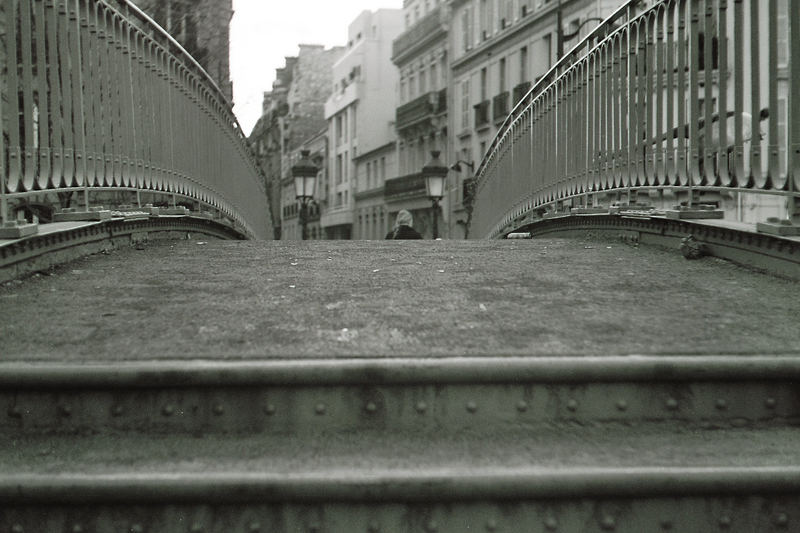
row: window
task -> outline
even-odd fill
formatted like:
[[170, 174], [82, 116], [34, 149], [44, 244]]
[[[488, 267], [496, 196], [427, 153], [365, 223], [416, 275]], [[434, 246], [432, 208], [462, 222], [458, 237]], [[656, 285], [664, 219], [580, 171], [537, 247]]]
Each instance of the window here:
[[431, 90], [436, 90], [437, 76], [437, 66], [435, 61], [431, 63], [430, 68], [430, 80]]
[[463, 10], [461, 23], [462, 27], [462, 44], [464, 52], [468, 51], [472, 48], [471, 44], [472, 36], [471, 9], [471, 7], [467, 6]]
[[525, 83], [528, 79], [528, 64], [528, 51], [527, 46], [521, 48], [520, 53], [519, 83]]
[[372, 165], [371, 162], [367, 162], [366, 165], [366, 184], [365, 188], [369, 189], [371, 187], [372, 179], [372, 175], [371, 170]]
[[405, 79], [401, 79], [400, 84], [400, 102], [401, 104], [406, 102], [406, 81]]
[[412, 70], [409, 76], [409, 92], [408, 96], [409, 100], [413, 100], [416, 95], [415, 78], [415, 76]]
[[380, 160], [380, 178], [382, 181], [385, 180], [386, 176], [386, 160], [385, 156], [382, 156]]
[[352, 107], [351, 126], [351, 139], [357, 139], [357, 108], [355, 105]]
[[487, 70], [485, 67], [481, 69], [480, 78], [480, 100], [484, 102], [487, 98]]
[[470, 80], [467, 78], [461, 82], [461, 128], [465, 130], [469, 128], [470, 110]]
[[426, 90], [426, 72], [423, 65], [420, 67], [419, 76], [419, 94], [421, 95], [425, 94]]
[[498, 74], [499, 82], [499, 92], [501, 93], [506, 91], [506, 58], [501, 58], [498, 65], [499, 70]]

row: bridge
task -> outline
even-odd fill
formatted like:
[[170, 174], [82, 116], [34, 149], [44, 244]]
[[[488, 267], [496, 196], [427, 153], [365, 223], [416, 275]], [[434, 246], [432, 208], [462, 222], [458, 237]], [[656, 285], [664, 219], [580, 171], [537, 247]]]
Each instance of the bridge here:
[[[799, 238], [792, 235], [796, 193], [793, 63], [780, 47], [800, 54], [800, 7], [786, 2], [679, 0], [625, 4], [536, 84], [512, 112], [477, 170], [471, 241], [267, 242], [272, 229], [263, 183], [237, 122], [213, 82], [171, 38], [126, 0], [14, 0], [0, 5], [3, 77], [0, 275], [0, 532], [90, 532], [395, 532], [533, 531], [546, 532], [792, 532], [800, 521], [800, 454], [798, 450], [800, 339], [796, 329]], [[755, 195], [772, 216], [755, 221], [739, 216]]]

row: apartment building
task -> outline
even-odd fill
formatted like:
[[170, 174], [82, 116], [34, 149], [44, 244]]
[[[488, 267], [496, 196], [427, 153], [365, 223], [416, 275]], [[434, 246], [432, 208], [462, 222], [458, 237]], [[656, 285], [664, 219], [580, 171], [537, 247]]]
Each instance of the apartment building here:
[[[450, 8], [444, 0], [405, 0], [403, 8], [404, 20], [404, 31], [393, 43], [392, 61], [399, 71], [400, 80], [395, 118], [399, 175], [385, 183], [385, 204], [391, 220], [399, 210], [406, 209], [413, 214], [415, 228], [425, 237], [432, 237], [432, 208], [420, 170], [430, 159], [432, 150], [440, 151], [442, 162], [448, 161], [448, 108], [450, 79], [448, 30], [450, 17]], [[450, 211], [445, 199], [442, 216]], [[448, 232], [441, 232], [446, 238]]]
[[[396, 174], [395, 159], [392, 155], [395, 134], [393, 125], [398, 74], [390, 59], [392, 42], [403, 29], [403, 15], [400, 9], [380, 9], [373, 12], [364, 10], [349, 26], [347, 46], [343, 54], [333, 66], [332, 93], [325, 105], [325, 118], [328, 123], [331, 176], [328, 182], [321, 222], [327, 239], [349, 239], [356, 235], [365, 235], [357, 224], [357, 209], [368, 209], [371, 217], [373, 207], [377, 207], [377, 190], [382, 190], [385, 178]], [[359, 174], [366, 176], [368, 171], [371, 178], [360, 183], [366, 188], [359, 191]], [[367, 194], [371, 188], [374, 194]]]
[[[592, 29], [599, 19], [605, 18], [619, 6], [619, 0], [449, 0], [451, 26], [449, 36], [450, 65], [452, 81], [453, 105], [448, 117], [449, 147], [450, 157], [472, 163], [477, 167], [501, 124], [513, 107], [540, 77], [550, 69], [557, 59], [559, 44], [558, 20], [563, 23], [561, 36], [575, 34], [570, 40], [562, 39], [561, 48], [566, 52]], [[451, 207], [451, 215], [447, 218], [451, 238], [463, 236], [465, 215], [464, 204], [465, 180], [471, 178], [473, 169], [462, 164], [448, 192], [447, 202]]]

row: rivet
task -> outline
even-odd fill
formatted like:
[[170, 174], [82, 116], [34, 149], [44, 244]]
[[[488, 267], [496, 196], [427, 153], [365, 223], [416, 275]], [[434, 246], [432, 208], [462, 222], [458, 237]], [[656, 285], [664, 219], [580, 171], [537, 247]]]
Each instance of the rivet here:
[[527, 411], [528, 407], [527, 401], [521, 400], [517, 403], [516, 407], [519, 412], [523, 412]]
[[192, 525], [190, 531], [193, 533], [199, 533], [203, 531], [203, 527], [201, 524], [197, 523], [196, 523]]
[[624, 400], [619, 400], [616, 405], [616, 406], [619, 411], [624, 411], [626, 410], [628, 406], [626, 401]]
[[256, 532], [260, 531], [261, 527], [260, 523], [255, 521], [250, 523], [248, 527], [250, 532]]
[[567, 406], [568, 410], [573, 411], [573, 412], [577, 410], [578, 405], [577, 401], [573, 399], [569, 399], [567, 403]]
[[224, 408], [222, 404], [215, 404], [212, 409], [214, 414], [218, 416], [222, 415], [224, 412]]
[[421, 401], [416, 404], [415, 408], [417, 412], [421, 414], [425, 412], [427, 409], [427, 404], [423, 401]]
[[377, 410], [377, 406], [373, 401], [372, 403], [371, 401], [367, 403], [365, 407], [366, 411], [373, 413]]
[[170, 416], [174, 414], [174, 407], [171, 405], [165, 405], [162, 410], [162, 414], [165, 416]]
[[497, 527], [497, 523], [494, 519], [490, 519], [487, 523], [486, 528], [489, 531], [496, 531]]
[[785, 513], [780, 513], [776, 515], [775, 519], [775, 523], [779, 526], [783, 527], [787, 525], [789, 520], [787, 514]]
[[720, 528], [725, 529], [729, 528], [731, 524], [731, 520], [729, 516], [725, 515], [725, 516], [720, 517], [718, 521]]
[[770, 409], [774, 409], [775, 408], [777, 403], [775, 399], [776, 398], [768, 397], [765, 401], [765, 406]]
[[276, 410], [276, 406], [270, 403], [269, 403], [264, 406], [264, 412], [268, 415], [272, 416], [271, 415], [275, 414]]
[[602, 520], [600, 525], [603, 530], [614, 530], [616, 525], [616, 521], [615, 521], [614, 517], [610, 516], [606, 515], [608, 516], [604, 516]]
[[117, 417], [121, 416], [124, 412], [124, 408], [120, 405], [116, 405], [112, 407], [111, 412], [112, 416]]
[[552, 531], [556, 530], [558, 526], [558, 522], [556, 518], [554, 517], [548, 517], [545, 521], [545, 526], [548, 530]]
[[663, 530], [672, 530], [673, 526], [673, 523], [669, 520], [663, 520], [660, 525]]
[[665, 405], [668, 410], [676, 410], [678, 407], [678, 402], [675, 398], [671, 398], [671, 397], [666, 400]]
[[321, 527], [318, 523], [313, 523], [309, 525], [309, 531], [312, 533], [316, 533], [320, 531]]
[[718, 399], [716, 402], [716, 408], [719, 410], [723, 410], [727, 409], [727, 404], [726, 400], [722, 399]]
[[469, 412], [473, 413], [477, 411], [477, 405], [474, 401], [470, 401], [466, 403], [466, 408]]
[[130, 529], [131, 533], [142, 533], [143, 531], [143, 527], [139, 524], [133, 524]]
[[376, 521], [372, 521], [368, 524], [367, 531], [370, 533], [378, 533], [380, 530], [380, 526]]
[[70, 406], [66, 405], [60, 405], [58, 409], [60, 414], [64, 417], [68, 417], [72, 415], [72, 410]]
[[73, 524], [72, 531], [74, 533], [82, 533], [83, 531], [83, 529], [81, 525], [79, 524], [75, 524], [74, 526]]
[[438, 525], [436, 521], [435, 520], [432, 520], [428, 521], [425, 527], [426, 531], [430, 532], [434, 532], [438, 530]]
[[9, 417], [14, 418], [20, 418], [22, 417], [22, 413], [19, 407], [15, 406], [13, 406], [8, 409], [7, 413]]
[[14, 524], [11, 529], [12, 533], [23, 533], [24, 531], [24, 529], [21, 524]]
[[315, 407], [315, 411], [318, 415], [322, 415], [325, 414], [326, 410], [326, 405], [323, 403], [318, 403]]

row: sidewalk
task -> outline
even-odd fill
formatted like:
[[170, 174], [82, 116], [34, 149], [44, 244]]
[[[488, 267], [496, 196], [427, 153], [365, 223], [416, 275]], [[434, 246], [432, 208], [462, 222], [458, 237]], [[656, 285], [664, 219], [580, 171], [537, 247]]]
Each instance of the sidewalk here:
[[542, 239], [523, 241], [425, 241], [271, 242], [192, 240], [148, 244], [143, 250], [128, 248], [82, 259], [46, 273], [0, 286], [2, 358], [56, 361], [140, 359], [365, 356], [693, 354], [761, 354], [800, 352], [798, 283], [764, 275], [712, 258], [688, 262], [678, 253], [608, 241], [572, 239]]

